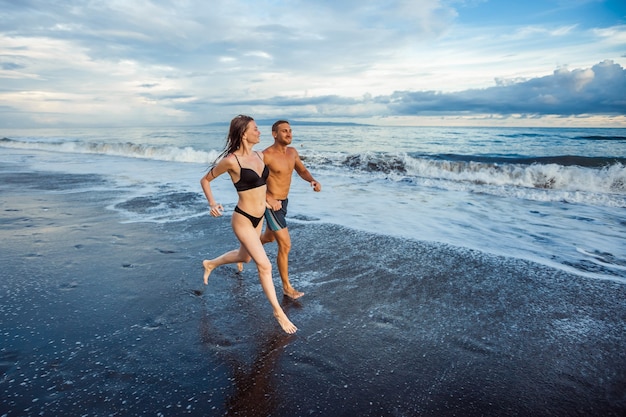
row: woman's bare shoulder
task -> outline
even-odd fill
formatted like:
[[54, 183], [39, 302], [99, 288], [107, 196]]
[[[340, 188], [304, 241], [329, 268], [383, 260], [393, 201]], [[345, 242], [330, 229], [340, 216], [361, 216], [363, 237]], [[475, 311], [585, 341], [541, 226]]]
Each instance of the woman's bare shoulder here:
[[218, 161], [217, 162], [215, 166], [218, 169], [222, 172], [228, 171], [232, 171], [237, 163], [233, 153], [226, 155]]

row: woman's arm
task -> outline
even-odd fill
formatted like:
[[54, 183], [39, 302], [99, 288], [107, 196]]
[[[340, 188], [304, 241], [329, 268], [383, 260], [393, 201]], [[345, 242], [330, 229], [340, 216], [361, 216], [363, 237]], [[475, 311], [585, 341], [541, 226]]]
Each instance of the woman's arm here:
[[223, 211], [223, 206], [216, 202], [211, 189], [210, 182], [229, 170], [230, 158], [225, 157], [210, 169], [208, 173], [201, 178], [200, 183], [210, 207], [210, 214], [215, 217], [220, 216]]

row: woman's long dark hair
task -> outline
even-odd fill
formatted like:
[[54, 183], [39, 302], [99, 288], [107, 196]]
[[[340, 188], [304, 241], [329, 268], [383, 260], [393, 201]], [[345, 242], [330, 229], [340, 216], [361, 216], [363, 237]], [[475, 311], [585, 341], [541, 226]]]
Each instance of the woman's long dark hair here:
[[231, 120], [230, 127], [225, 148], [219, 155], [214, 163], [214, 165], [221, 159], [227, 155], [237, 150], [241, 145], [242, 139], [247, 127], [250, 122], [254, 120], [252, 117], [245, 115], [239, 115]]

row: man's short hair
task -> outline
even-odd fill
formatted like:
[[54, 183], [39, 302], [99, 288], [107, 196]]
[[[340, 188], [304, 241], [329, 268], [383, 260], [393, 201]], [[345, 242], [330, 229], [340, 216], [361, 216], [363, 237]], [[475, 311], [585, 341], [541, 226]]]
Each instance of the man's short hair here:
[[279, 125], [285, 123], [290, 124], [289, 121], [285, 120], [277, 120], [272, 126], [272, 132], [277, 132], [278, 128]]

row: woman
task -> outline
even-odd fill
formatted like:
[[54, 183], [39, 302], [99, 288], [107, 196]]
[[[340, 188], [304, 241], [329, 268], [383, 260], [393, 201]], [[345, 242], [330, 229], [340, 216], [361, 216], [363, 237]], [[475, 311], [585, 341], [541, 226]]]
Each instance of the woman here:
[[228, 172], [238, 193], [238, 202], [231, 219], [232, 228], [240, 243], [240, 247], [211, 260], [204, 260], [204, 285], [208, 284], [208, 278], [213, 269], [223, 264], [249, 262], [252, 258], [257, 266], [260, 280], [263, 290], [273, 308], [274, 316], [284, 331], [290, 334], [297, 332], [297, 328], [288, 318], [278, 302], [272, 277], [272, 267], [260, 239], [263, 217], [266, 206], [266, 180], [270, 172], [265, 165], [262, 152], [255, 152], [252, 147], [260, 142], [260, 132], [253, 118], [241, 114], [231, 121], [226, 147], [219, 157], [218, 161], [200, 181], [202, 188], [210, 206], [210, 214], [215, 217], [222, 216], [223, 206], [216, 202], [212, 193], [210, 182], [224, 173]]

